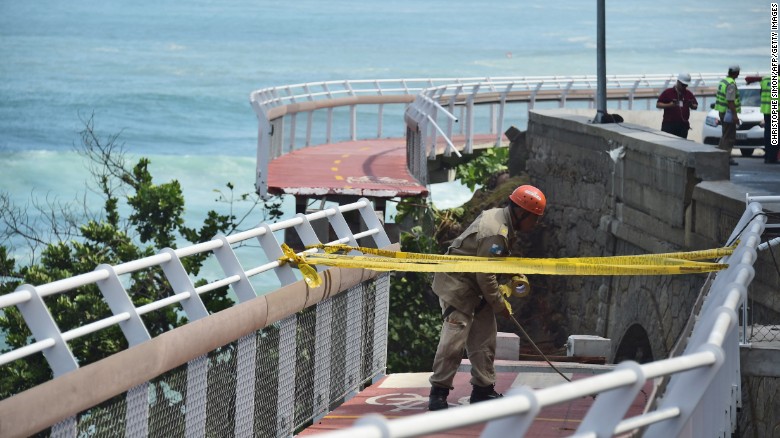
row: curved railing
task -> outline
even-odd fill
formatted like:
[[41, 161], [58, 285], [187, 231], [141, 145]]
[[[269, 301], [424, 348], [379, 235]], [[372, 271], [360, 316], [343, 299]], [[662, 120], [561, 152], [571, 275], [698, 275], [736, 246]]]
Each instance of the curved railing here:
[[[0, 366], [42, 352], [55, 378], [79, 368], [79, 361], [72, 353], [68, 344], [74, 340], [114, 326], [121, 328], [130, 348], [152, 339], [141, 316], [169, 306], [180, 306], [188, 321], [194, 322], [210, 315], [200, 296], [220, 288], [230, 286], [237, 296], [239, 302], [245, 302], [259, 296], [249, 279], [272, 269], [282, 286], [298, 281], [292, 268], [278, 261], [284, 254], [274, 232], [289, 229], [297, 231], [304, 245], [321, 244], [310, 223], [317, 221], [327, 221], [340, 239], [335, 242], [357, 245], [358, 239], [371, 238], [370, 244], [379, 247], [391, 245], [383, 226], [377, 217], [369, 200], [363, 199], [355, 203], [332, 208], [271, 224], [264, 224], [249, 230], [227, 236], [218, 236], [209, 241], [177, 249], [165, 248], [155, 255], [113, 266], [101, 265], [91, 272], [41, 285], [21, 285], [14, 292], [0, 296], [0, 310], [14, 306], [18, 308], [35, 341], [29, 345], [0, 354]], [[96, 285], [112, 312], [111, 316], [62, 332], [49, 311], [44, 299], [75, 290], [88, 285]], [[160, 268], [172, 288], [170, 296], [138, 307], [133, 304], [124, 286], [124, 276], [144, 271], [152, 268]], [[214, 257], [224, 271], [224, 277], [195, 288], [192, 275], [186, 271], [182, 259], [200, 254]], [[233, 245], [258, 242], [267, 261], [245, 270]], [[342, 214], [358, 210], [367, 231], [353, 233]], [[254, 255], [251, 262], [257, 263], [258, 257]]]
[[[475, 132], [495, 134], [498, 145], [506, 117], [517, 117], [541, 102], [557, 102], [560, 108], [574, 102], [583, 102], [593, 109], [598, 85], [596, 76], [524, 76], [517, 77], [451, 78], [424, 78], [327, 81], [296, 84], [261, 89], [250, 93], [250, 102], [258, 118], [256, 190], [263, 197], [267, 196], [268, 166], [271, 161], [300, 147], [361, 139], [405, 136], [405, 126], [410, 120], [424, 129], [426, 148], [419, 152], [423, 157], [409, 157], [410, 162], [424, 161], [424, 157], [436, 154], [436, 138], [448, 139], [455, 133], [466, 136], [466, 152], [470, 154]], [[632, 110], [637, 100], [647, 100], [647, 110], [663, 89], [672, 85], [676, 79], [675, 74], [655, 75], [613, 75], [607, 77], [607, 99]], [[723, 75], [715, 73], [692, 74], [691, 89], [703, 100], [701, 108], [705, 108], [707, 97], [714, 96], [715, 87]], [[486, 106], [487, 114], [476, 114], [475, 106]], [[440, 123], [435, 116], [447, 114], [448, 120]], [[513, 113], [506, 107], [511, 104], [521, 106]]]
[[[284, 254], [274, 233], [284, 231], [296, 232], [303, 246], [321, 243], [315, 230], [330, 229], [339, 243], [398, 250], [397, 244], [392, 245], [368, 198], [354, 203], [330, 208], [242, 232], [178, 249], [162, 249], [158, 254], [114, 266], [100, 265], [95, 271], [41, 285], [25, 285], [0, 298], [0, 312], [16, 305], [32, 336], [29, 345], [0, 354], [0, 372], [5, 372], [9, 362], [30, 360], [42, 352], [55, 377], [0, 401], [0, 437], [28, 437], [50, 428], [51, 436], [288, 436], [376, 376], [384, 372], [386, 361], [389, 275], [361, 269], [319, 268], [324, 284], [310, 288], [289, 265], [278, 260]], [[111, 316], [94, 320], [67, 331], [61, 331], [45, 302], [75, 289], [84, 294], [99, 293], [111, 309]], [[128, 348], [85, 366], [69, 347], [71, 341], [117, 325], [127, 340]], [[172, 288], [168, 297], [137, 307], [123, 287], [123, 276], [151, 268], [160, 268]], [[197, 288], [181, 260], [197, 254], [215, 256], [225, 275]], [[171, 306], [187, 315], [189, 322], [151, 338], [141, 316]], [[236, 299], [231, 308], [209, 313], [200, 296], [229, 285]], [[257, 294], [250, 281], [265, 273], [274, 274], [282, 287], [263, 295]], [[237, 254], [238, 245], [256, 243], [251, 254]], [[85, 285], [97, 286], [98, 292], [80, 290]]]

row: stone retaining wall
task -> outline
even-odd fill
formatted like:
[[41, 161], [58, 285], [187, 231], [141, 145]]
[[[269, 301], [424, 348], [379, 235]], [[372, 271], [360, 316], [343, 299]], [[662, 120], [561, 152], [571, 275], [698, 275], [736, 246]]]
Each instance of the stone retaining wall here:
[[[548, 210], [540, 226], [543, 257], [609, 256], [709, 249], [725, 245], [745, 207], [745, 190], [729, 182], [730, 171], [725, 153], [713, 147], [671, 136], [650, 128], [626, 123], [593, 125], [586, 116], [565, 114], [558, 111], [530, 111], [524, 150], [511, 153], [521, 157], [532, 182], [544, 191], [548, 200]], [[612, 361], [666, 358], [679, 340], [707, 274], [673, 276], [549, 277], [549, 289], [563, 294], [569, 334], [597, 335], [612, 339]], [[756, 276], [749, 291], [754, 318], [775, 319], [755, 322], [777, 324], [780, 313], [779, 278], [770, 253], [762, 251], [756, 264]], [[649, 345], [636, 345], [637, 334], [644, 331]], [[773, 386], [779, 389], [778, 378], [773, 378]], [[761, 429], [756, 423], [752, 430]]]

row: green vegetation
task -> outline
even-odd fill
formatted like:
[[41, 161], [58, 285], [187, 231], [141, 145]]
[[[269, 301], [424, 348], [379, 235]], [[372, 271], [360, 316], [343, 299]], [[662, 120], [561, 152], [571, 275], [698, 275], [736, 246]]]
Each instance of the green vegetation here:
[[[25, 239], [32, 250], [42, 248], [29, 266], [18, 266], [4, 245], [0, 248], [0, 295], [12, 292], [21, 284], [43, 284], [94, 270], [100, 264], [114, 265], [156, 254], [159, 249], [166, 247], [176, 248], [178, 242], [199, 243], [211, 239], [218, 233], [231, 233], [241, 225], [236, 216], [209, 211], [200, 228], [189, 228], [183, 224], [184, 198], [178, 180], [156, 185], [148, 170], [149, 160], [142, 157], [132, 168], [126, 164], [124, 153], [115, 136], [103, 142], [94, 131], [92, 119], [88, 119], [81, 134], [82, 143], [78, 151], [88, 158], [96, 189], [103, 199], [102, 212], [86, 211], [80, 216], [73, 214], [73, 206], [57, 204], [55, 209], [45, 213], [51, 217], [66, 218], [61, 221], [52, 221], [53, 227], [50, 234], [39, 235], [26, 212], [10, 204], [8, 193], [0, 193], [0, 222], [5, 228], [4, 234], [14, 234]], [[109, 316], [111, 312], [97, 287], [91, 284], [47, 299], [47, 305], [56, 323], [63, 332]], [[52, 378], [51, 372], [42, 355], [38, 354], [25, 359], [4, 365], [0, 374], [0, 398], [5, 398]], [[69, 342], [72, 352], [82, 366], [127, 348], [126, 341], [117, 325]], [[135, 272], [124, 286], [136, 307], [170, 296], [173, 292], [161, 270], [157, 268]], [[19, 311], [13, 307], [0, 312], [0, 331], [6, 338], [5, 352], [28, 345], [31, 335]], [[144, 315], [143, 319], [152, 337], [185, 323], [187, 318], [169, 307]], [[216, 312], [232, 305], [226, 286], [202, 296], [208, 311]], [[206, 258], [204, 254], [181, 259], [187, 271], [197, 276]], [[123, 199], [131, 210], [126, 220], [121, 218], [119, 205]], [[237, 199], [251, 202], [251, 209], [258, 205], [258, 200], [240, 195]], [[267, 205], [272, 214], [278, 214], [279, 204]], [[228, 184], [231, 195], [226, 199], [233, 203], [232, 185]], [[220, 193], [220, 200], [225, 201], [226, 197]]]
[[[410, 372], [421, 371], [430, 369], [437, 346], [441, 321], [441, 312], [436, 298], [431, 289], [432, 274], [411, 272], [395, 272], [392, 278], [390, 296], [390, 312], [388, 332], [388, 373]], [[421, 198], [409, 198], [399, 203], [397, 210], [396, 222], [417, 224], [401, 234], [401, 247], [403, 251], [425, 253], [441, 253], [435, 237], [434, 227], [438, 221], [434, 207]]]
[[477, 185], [482, 185], [493, 176], [503, 172], [508, 169], [509, 148], [504, 147], [502, 148], [492, 148], [484, 150], [478, 157], [456, 168], [456, 177], [473, 192]]

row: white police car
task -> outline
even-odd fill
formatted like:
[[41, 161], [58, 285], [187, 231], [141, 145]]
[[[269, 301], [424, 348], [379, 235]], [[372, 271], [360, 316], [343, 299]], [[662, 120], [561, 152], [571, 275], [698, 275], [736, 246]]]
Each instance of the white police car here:
[[[741, 124], [737, 127], [735, 148], [739, 148], [742, 156], [752, 156], [755, 149], [764, 147], [764, 128], [759, 125], [763, 122], [763, 115], [760, 111], [761, 98], [760, 93], [760, 84], [761, 78], [757, 76], [745, 76], [746, 85], [738, 85], [741, 107], [741, 111], [739, 116]], [[718, 145], [722, 134], [718, 112], [711, 108], [706, 117], [702, 132], [703, 144]]]

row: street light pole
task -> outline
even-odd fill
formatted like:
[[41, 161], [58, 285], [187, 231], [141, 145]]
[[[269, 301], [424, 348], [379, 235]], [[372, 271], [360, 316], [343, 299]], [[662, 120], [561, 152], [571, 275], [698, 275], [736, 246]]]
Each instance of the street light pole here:
[[605, 0], [597, 0], [597, 92], [596, 101], [597, 113], [593, 123], [604, 123], [607, 114], [606, 107], [606, 60], [605, 37]]

